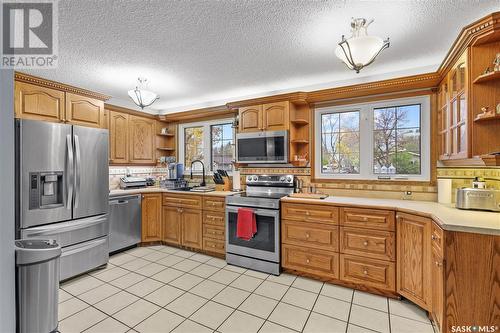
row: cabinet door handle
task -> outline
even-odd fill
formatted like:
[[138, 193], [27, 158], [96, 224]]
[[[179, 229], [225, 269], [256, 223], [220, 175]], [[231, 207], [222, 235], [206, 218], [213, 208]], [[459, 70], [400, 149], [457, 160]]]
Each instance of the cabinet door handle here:
[[437, 261], [435, 262], [436, 266], [441, 267], [443, 264], [441, 262]]
[[306, 258], [306, 263], [310, 263], [310, 259], [308, 258]]

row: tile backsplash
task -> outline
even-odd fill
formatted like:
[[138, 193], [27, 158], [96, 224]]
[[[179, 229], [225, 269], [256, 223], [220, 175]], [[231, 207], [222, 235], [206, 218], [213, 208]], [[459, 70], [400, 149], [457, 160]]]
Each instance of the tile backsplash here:
[[167, 172], [167, 168], [159, 167], [136, 167], [138, 166], [130, 167], [123, 167], [109, 166], [109, 186], [110, 190], [119, 188], [120, 178], [126, 175], [128, 169], [133, 176], [164, 176]]
[[437, 168], [437, 178], [442, 179], [452, 179], [452, 193], [455, 193], [456, 188], [465, 187], [471, 187], [472, 181], [475, 177], [480, 177], [484, 179], [486, 183], [486, 187], [489, 188], [500, 189], [500, 167], [474, 168]]

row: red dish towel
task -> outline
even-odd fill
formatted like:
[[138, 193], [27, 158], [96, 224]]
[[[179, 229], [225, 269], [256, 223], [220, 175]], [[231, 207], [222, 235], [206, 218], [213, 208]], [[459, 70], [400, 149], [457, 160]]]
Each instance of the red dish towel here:
[[251, 239], [257, 231], [256, 218], [253, 209], [245, 208], [239, 208], [238, 210], [237, 223], [237, 227], [236, 236], [239, 238], [247, 241]]

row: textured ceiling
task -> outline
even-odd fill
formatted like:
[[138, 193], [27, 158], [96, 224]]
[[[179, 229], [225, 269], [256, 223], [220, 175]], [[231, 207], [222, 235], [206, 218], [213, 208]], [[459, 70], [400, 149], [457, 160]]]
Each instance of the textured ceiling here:
[[[279, 92], [324, 88], [376, 79], [433, 71], [437, 68], [463, 26], [500, 8], [500, 0], [462, 1], [334, 1], [282, 0], [180, 0], [176, 1], [100, 0], [60, 0], [59, 5], [59, 67], [54, 70], [37, 70], [29, 73], [111, 95], [110, 103], [131, 107], [126, 91], [134, 87], [138, 76], [149, 78], [149, 88], [160, 95], [160, 99], [147, 111], [164, 113], [220, 104], [232, 100], [268, 95]], [[358, 74], [349, 70], [334, 56], [334, 49], [342, 34], [349, 35], [350, 17], [363, 17], [376, 19], [369, 29], [370, 34], [391, 38], [391, 47], [383, 52], [375, 62]]]

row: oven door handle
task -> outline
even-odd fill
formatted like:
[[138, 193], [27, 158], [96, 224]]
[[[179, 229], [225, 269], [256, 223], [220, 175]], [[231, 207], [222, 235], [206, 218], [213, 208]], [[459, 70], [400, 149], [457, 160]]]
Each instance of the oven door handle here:
[[[279, 210], [258, 209], [257, 209], [253, 209], [255, 215], [267, 216], [274, 217], [279, 216]], [[247, 207], [240, 207], [226, 206], [226, 211], [232, 213], [237, 213], [239, 208], [249, 208]]]

